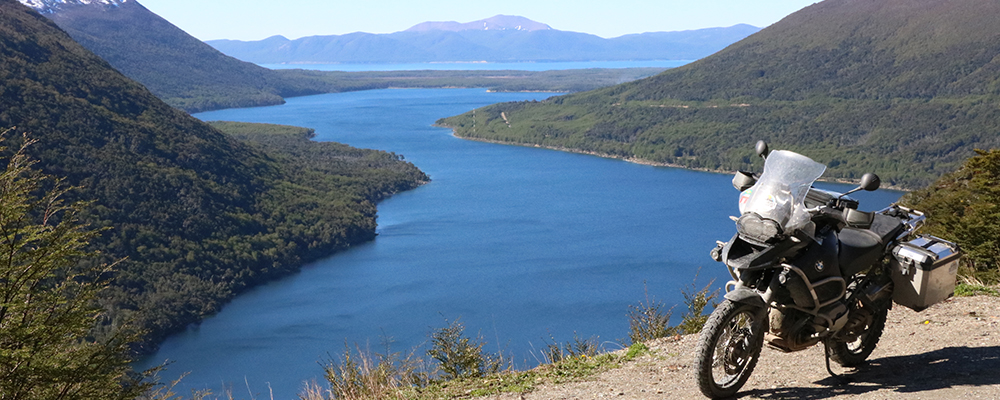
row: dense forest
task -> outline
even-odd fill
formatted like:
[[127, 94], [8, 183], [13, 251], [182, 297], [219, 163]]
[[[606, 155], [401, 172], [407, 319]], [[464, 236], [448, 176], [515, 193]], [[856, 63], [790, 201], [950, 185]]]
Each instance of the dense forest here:
[[0, 0], [0, 126], [9, 128], [1, 157], [8, 160], [27, 138], [36, 142], [26, 148], [26, 156], [37, 161], [33, 168], [52, 176], [64, 178], [63, 185], [76, 188], [63, 195], [66, 202], [91, 201], [79, 214], [80, 221], [101, 233], [89, 243], [99, 253], [93, 263], [118, 263], [111, 286], [101, 294], [101, 304], [109, 313], [95, 332], [100, 338], [128, 321], [148, 333], [141, 344], [148, 350], [160, 337], [212, 313], [234, 295], [254, 285], [296, 271], [301, 264], [375, 237], [375, 203], [386, 195], [415, 187], [429, 178], [395, 154], [308, 141], [306, 132], [276, 134], [272, 139], [261, 139], [271, 128], [242, 134], [247, 144], [165, 104], [140, 85], [128, 79], [74, 41], [50, 21], [14, 0]]
[[1000, 74], [1000, 40], [1000, 4], [973, 1], [891, 0], [875, 2], [828, 0], [806, 8], [709, 57], [653, 77], [608, 88], [550, 99], [539, 103], [524, 102], [494, 105], [441, 121], [466, 137], [571, 149], [710, 170], [732, 170], [749, 167], [743, 150], [762, 138], [777, 148], [807, 151], [829, 167], [827, 177], [852, 179], [866, 172], [875, 172], [892, 185], [910, 188], [922, 187], [958, 167], [979, 148], [1000, 147]]

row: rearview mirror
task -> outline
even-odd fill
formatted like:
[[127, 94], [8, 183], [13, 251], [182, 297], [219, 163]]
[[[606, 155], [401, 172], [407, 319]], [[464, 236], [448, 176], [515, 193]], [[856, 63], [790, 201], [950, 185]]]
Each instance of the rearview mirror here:
[[861, 181], [859, 186], [841, 195], [840, 197], [843, 197], [860, 190], [871, 191], [877, 190], [880, 186], [880, 178], [876, 174], [872, 173], [867, 173], [862, 176]]
[[756, 144], [756, 154], [762, 158], [766, 159], [767, 156], [769, 152], [768, 146], [763, 140], [759, 140]]
[[869, 191], [873, 191], [877, 190], [880, 186], [880, 178], [876, 174], [872, 173], [867, 173], [862, 176], [860, 186], [862, 190]]

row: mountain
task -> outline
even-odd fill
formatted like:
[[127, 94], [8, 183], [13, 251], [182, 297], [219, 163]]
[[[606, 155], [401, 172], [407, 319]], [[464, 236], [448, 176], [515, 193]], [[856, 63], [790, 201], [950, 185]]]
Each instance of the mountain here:
[[[1000, 147], [1000, 32], [1000, 3], [971, 0], [827, 0], [805, 8], [709, 57], [643, 80], [603, 89], [556, 98], [539, 104], [504, 104], [477, 110], [477, 130], [471, 131], [472, 113], [440, 121], [455, 128], [459, 136], [573, 149], [625, 158], [711, 170], [753, 169], [752, 144], [760, 138], [771, 142], [771, 147], [800, 151], [828, 165], [827, 177], [853, 179], [868, 171], [879, 173], [884, 181], [902, 187], [920, 187], [955, 169], [978, 148]], [[503, 111], [512, 127], [498, 122]]]
[[375, 34], [359, 32], [344, 35], [314, 36], [291, 40], [281, 36], [275, 36], [259, 41], [213, 40], [207, 43], [222, 52], [239, 59], [256, 63], [391, 63], [450, 62], [585, 61], [697, 59], [713, 53], [759, 30], [755, 27], [743, 24], [725, 28], [714, 28], [689, 31], [645, 33], [608, 39], [588, 34], [556, 30], [547, 25], [521, 17], [499, 15], [488, 19], [466, 23], [450, 22], [427, 22], [416, 25], [404, 31], [388, 34]]
[[78, 42], [106, 60], [125, 75], [140, 82], [156, 95], [173, 106], [192, 112], [223, 108], [283, 104], [283, 97], [319, 93], [310, 84], [284, 78], [274, 71], [224, 55], [151, 12], [134, 0], [19, 0], [52, 20]]
[[[596, 80], [592, 79], [596, 71], [558, 72], [508, 72], [502, 77], [482, 76], [487, 74], [465, 71], [442, 71], [415, 79], [411, 72], [384, 73], [358, 72], [351, 73], [292, 70], [271, 70], [227, 56], [193, 37], [146, 9], [134, 0], [20, 0], [55, 22], [83, 45], [103, 58], [120, 71], [144, 85], [168, 104], [192, 112], [233, 107], [247, 107], [284, 103], [284, 97], [392, 87], [485, 87], [500, 90], [547, 90], [560, 91], [590, 89], [624, 81], [616, 76], [645, 77], [654, 73], [637, 70], [622, 73], [618, 70], [600, 71]], [[403, 54], [413, 49], [375, 35], [354, 34], [343, 36], [344, 41], [351, 42], [343, 52], [351, 57], [367, 59]], [[289, 40], [279, 36], [258, 42], [246, 49], [249, 53], [264, 52]], [[516, 18], [499, 17], [485, 23], [498, 30], [508, 26], [529, 26]], [[380, 49], [381, 53], [368, 53], [372, 48]], [[423, 58], [431, 55], [420, 53]]]
[[0, 158], [8, 158], [26, 137], [38, 141], [26, 149], [40, 171], [64, 179], [66, 185], [76, 187], [65, 200], [92, 200], [83, 217], [92, 228], [105, 230], [90, 244], [104, 256], [99, 262], [120, 261], [112, 288], [104, 293], [100, 304], [109, 310], [94, 335], [107, 334], [106, 328], [130, 321], [150, 332], [149, 343], [217, 311], [225, 301], [255, 285], [297, 271], [301, 264], [375, 237], [375, 202], [389, 194], [415, 187], [428, 177], [394, 154], [307, 141], [302, 132], [265, 140], [261, 136], [276, 129], [259, 127], [247, 145], [164, 103], [79, 44], [44, 16], [14, 0], [0, 0], [0, 131], [10, 128], [3, 140]]
[[498, 15], [487, 19], [465, 23], [461, 23], [453, 21], [441, 22], [424, 22], [416, 25], [406, 30], [408, 32], [447, 31], [460, 32], [458, 31], [481, 30], [486, 30], [501, 31], [505, 30], [526, 31], [553, 30], [549, 25], [533, 21], [527, 18], [516, 16]]
[[73, 8], [72, 7], [80, 5], [101, 5], [117, 7], [129, 1], [127, 0], [20, 0], [22, 4], [24, 4], [35, 9], [41, 13], [52, 13], [57, 12], [67, 7]]

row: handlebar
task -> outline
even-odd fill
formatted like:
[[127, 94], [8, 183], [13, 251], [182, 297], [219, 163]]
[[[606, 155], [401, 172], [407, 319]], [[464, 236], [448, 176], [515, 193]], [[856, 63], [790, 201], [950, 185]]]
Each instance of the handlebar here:
[[900, 218], [906, 227], [899, 237], [902, 238], [911, 234], [921, 227], [925, 222], [926, 216], [923, 212], [903, 206], [897, 204], [893, 204], [878, 212], [882, 214], [898, 218]]

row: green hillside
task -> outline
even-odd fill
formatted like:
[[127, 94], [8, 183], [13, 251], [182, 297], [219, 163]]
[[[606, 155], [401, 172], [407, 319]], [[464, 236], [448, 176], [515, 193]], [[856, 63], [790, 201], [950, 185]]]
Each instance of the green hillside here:
[[198, 40], [147, 9], [134, 0], [115, 5], [89, 4], [65, 4], [56, 11], [44, 13], [78, 42], [107, 61], [125, 75], [143, 84], [152, 92], [170, 105], [192, 112], [214, 109], [282, 104], [285, 97], [323, 93], [302, 81], [285, 79], [277, 72], [227, 56]]
[[799, 150], [830, 166], [827, 177], [853, 178], [870, 171], [880, 174], [886, 183], [917, 188], [958, 167], [977, 148], [1000, 147], [1000, 26], [1000, 3], [971, 0], [938, 1], [934, 0], [827, 0], [808, 7], [711, 56], [650, 78], [600, 90], [561, 97], [536, 104], [514, 103], [497, 105], [440, 121], [464, 137], [555, 147], [709, 170], [731, 170], [750, 167], [746, 149], [761, 138], [776, 148]]
[[[111, 326], [132, 319], [150, 332], [147, 343], [216, 311], [228, 299], [247, 288], [296, 271], [301, 264], [375, 237], [375, 202], [389, 194], [415, 187], [428, 177], [394, 154], [333, 144], [313, 144], [300, 135], [282, 135], [264, 147], [239, 141], [160, 101], [147, 90], [111, 68], [109, 64], [80, 46], [43, 16], [13, 0], [0, 1], [0, 127], [17, 127], [5, 137], [3, 160], [19, 147], [23, 133], [38, 141], [27, 149], [41, 172], [66, 179], [67, 184], [79, 187], [66, 200], [93, 200], [82, 217], [94, 228], [109, 228], [91, 243], [109, 261], [125, 259], [116, 274], [113, 289], [103, 295], [102, 304], [110, 310]], [[313, 160], [306, 162], [298, 155], [306, 153]]]

